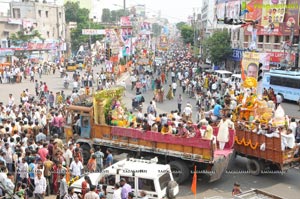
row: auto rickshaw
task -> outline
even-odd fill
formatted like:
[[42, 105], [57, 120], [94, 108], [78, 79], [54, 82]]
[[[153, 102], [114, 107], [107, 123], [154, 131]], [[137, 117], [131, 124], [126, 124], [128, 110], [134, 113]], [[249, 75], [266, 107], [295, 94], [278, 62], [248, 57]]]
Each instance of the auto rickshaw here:
[[76, 71], [77, 67], [76, 64], [77, 63], [73, 61], [69, 61], [67, 64], [66, 69], [69, 73], [70, 72]]

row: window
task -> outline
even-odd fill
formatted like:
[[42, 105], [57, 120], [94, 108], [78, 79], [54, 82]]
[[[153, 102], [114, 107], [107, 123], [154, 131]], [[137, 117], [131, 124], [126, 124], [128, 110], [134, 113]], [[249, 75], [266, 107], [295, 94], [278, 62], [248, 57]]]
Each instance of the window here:
[[120, 180], [122, 178], [124, 178], [129, 185], [131, 185], [131, 188], [134, 189], [135, 187], [135, 178], [134, 177], [120, 176]]
[[240, 31], [238, 31], [237, 34], [237, 39], [239, 42], [240, 38]]
[[159, 182], [161, 189], [162, 190], [167, 187], [169, 181], [171, 181], [170, 173], [167, 172], [159, 178]]
[[248, 40], [249, 36], [247, 35], [244, 36], [244, 41], [247, 42], [248, 42]]
[[116, 182], [116, 178], [115, 175], [107, 175], [103, 177], [100, 181], [101, 184], [106, 184], [112, 186], [114, 186]]
[[275, 39], [274, 43], [280, 43], [280, 36], [275, 36]]
[[40, 18], [41, 16], [41, 10], [38, 10], [38, 14]]
[[270, 36], [268, 34], [266, 37], [266, 43], [270, 43]]
[[299, 79], [295, 79], [283, 77], [271, 76], [270, 79], [270, 85], [276, 85], [286, 87], [300, 89], [300, 83]]
[[13, 18], [21, 18], [20, 11], [20, 9], [18, 8], [13, 8]]
[[61, 18], [62, 17], [62, 13], [60, 11], [59, 13], [59, 18]]
[[85, 128], [90, 127], [90, 117], [88, 116], [82, 116], [81, 119], [81, 127]]
[[155, 188], [153, 179], [149, 179], [139, 178], [138, 181], [138, 189], [141, 190], [155, 192]]
[[50, 32], [48, 30], [47, 32], [47, 36], [49, 39], [50, 35]]
[[48, 19], [48, 11], [45, 11], [46, 16]]
[[258, 38], [258, 42], [263, 42], [264, 36], [263, 35], [259, 35]]

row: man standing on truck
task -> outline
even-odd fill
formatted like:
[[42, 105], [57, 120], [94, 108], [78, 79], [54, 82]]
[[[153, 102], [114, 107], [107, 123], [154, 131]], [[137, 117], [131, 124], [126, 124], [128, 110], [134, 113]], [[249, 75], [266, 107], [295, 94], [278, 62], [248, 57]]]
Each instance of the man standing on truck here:
[[131, 185], [127, 184], [125, 179], [123, 178], [120, 179], [120, 184], [122, 188], [121, 193], [121, 198], [123, 199], [127, 199], [128, 197], [128, 193], [132, 192], [132, 190]]

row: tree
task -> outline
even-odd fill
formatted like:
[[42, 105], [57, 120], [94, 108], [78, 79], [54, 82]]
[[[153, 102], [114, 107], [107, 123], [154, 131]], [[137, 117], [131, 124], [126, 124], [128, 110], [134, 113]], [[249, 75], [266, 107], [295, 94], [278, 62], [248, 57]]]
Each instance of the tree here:
[[110, 9], [104, 8], [102, 11], [102, 22], [111, 22], [111, 13]]
[[219, 64], [226, 60], [232, 53], [232, 49], [230, 43], [230, 36], [227, 30], [217, 30], [219, 31], [215, 31], [212, 36], [204, 40], [203, 43], [204, 52], [208, 53], [203, 56], [207, 58], [208, 58], [215, 64]]
[[181, 30], [181, 35], [185, 44], [191, 43], [189, 44], [193, 45], [194, 35], [194, 31], [192, 27], [188, 25], [183, 25], [180, 30]]
[[[76, 52], [80, 46], [81, 45], [89, 43], [89, 36], [87, 35], [82, 35], [82, 29], [90, 29], [88, 28], [95, 29], [102, 29], [104, 28], [100, 25], [93, 22], [89, 19], [89, 10], [85, 8], [80, 8], [78, 2], [67, 2], [65, 5], [65, 14], [66, 22], [77, 22], [77, 28], [71, 31], [71, 43], [73, 53], [74, 51]], [[102, 39], [103, 36], [97, 36], [91, 36], [91, 39], [92, 43], [96, 41]], [[109, 13], [111, 12], [108, 9]]]
[[181, 28], [185, 25], [187, 24], [184, 22], [180, 22], [176, 24], [176, 28], [179, 30], [181, 30]]
[[31, 34], [24, 34], [24, 31], [19, 31], [16, 33], [12, 34], [9, 38], [11, 40], [12, 44], [16, 46], [24, 43], [29, 42], [34, 39], [37, 38], [41, 40], [44, 40], [41, 35], [37, 30], [33, 30]]
[[65, 11], [65, 19], [67, 23], [72, 22], [77, 22], [78, 18], [78, 13], [80, 9], [79, 5], [79, 1], [77, 2], [68, 2], [64, 5]]
[[163, 27], [157, 23], [153, 23], [152, 26], [152, 30], [153, 34], [155, 37], [160, 36], [161, 32]]

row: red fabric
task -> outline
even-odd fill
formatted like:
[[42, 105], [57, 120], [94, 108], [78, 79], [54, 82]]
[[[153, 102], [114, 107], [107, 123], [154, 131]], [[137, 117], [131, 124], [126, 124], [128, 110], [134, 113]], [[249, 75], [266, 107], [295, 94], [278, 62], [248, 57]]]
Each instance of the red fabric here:
[[[234, 140], [235, 135], [235, 131], [231, 129], [229, 129], [229, 140], [225, 145], [224, 149], [232, 149], [235, 141]], [[214, 136], [217, 136], [218, 134], [218, 127], [213, 127], [213, 132]]]

